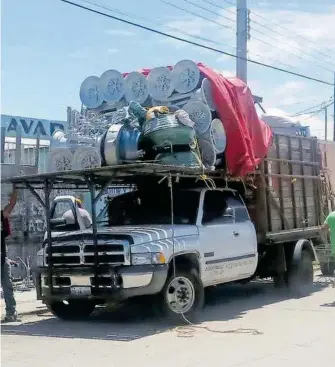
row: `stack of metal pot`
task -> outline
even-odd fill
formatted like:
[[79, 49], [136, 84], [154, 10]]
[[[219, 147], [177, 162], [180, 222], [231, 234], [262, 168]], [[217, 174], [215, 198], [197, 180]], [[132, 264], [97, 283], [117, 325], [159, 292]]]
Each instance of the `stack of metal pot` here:
[[115, 70], [109, 70], [103, 73], [100, 77], [92, 76], [85, 79], [80, 88], [80, 97], [83, 104], [88, 110], [95, 111], [100, 115], [106, 114], [116, 114], [123, 116], [109, 126], [99, 141], [99, 147], [102, 165], [112, 165], [119, 164], [125, 161], [147, 160], [170, 164], [180, 164], [197, 167], [202, 166], [213, 169], [222, 159], [226, 145], [226, 136], [222, 122], [218, 118], [215, 105], [212, 96], [212, 89], [211, 82], [202, 75], [197, 64], [189, 60], [182, 60], [173, 67], [160, 67], [147, 71], [139, 72], [135, 71], [124, 75]]

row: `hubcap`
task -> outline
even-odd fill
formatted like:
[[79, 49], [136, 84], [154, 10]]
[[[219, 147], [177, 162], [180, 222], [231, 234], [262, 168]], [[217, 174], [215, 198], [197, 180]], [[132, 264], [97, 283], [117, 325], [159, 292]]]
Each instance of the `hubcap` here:
[[172, 279], [167, 288], [166, 293], [166, 298], [169, 308], [174, 312], [179, 314], [188, 312], [192, 307], [194, 303], [195, 299], [195, 292], [194, 287], [192, 283], [188, 278], [182, 277], [177, 277]]

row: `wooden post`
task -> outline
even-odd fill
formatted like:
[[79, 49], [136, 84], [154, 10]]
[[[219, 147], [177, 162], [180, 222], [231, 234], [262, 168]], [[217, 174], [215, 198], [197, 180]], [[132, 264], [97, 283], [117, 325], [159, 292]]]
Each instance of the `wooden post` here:
[[[284, 230], [285, 229], [285, 215], [284, 211], [283, 192], [283, 185], [282, 181], [283, 181], [281, 177], [278, 177], [279, 185], [279, 194], [280, 210], [281, 222], [282, 230]], [[281, 175], [282, 171], [281, 153], [280, 148], [280, 142], [279, 137], [277, 134], [275, 137], [276, 149], [276, 153], [278, 161], [278, 174]], [[289, 226], [286, 226], [287, 227], [286, 229], [289, 229]]]
[[[302, 180], [303, 200], [303, 211], [304, 221], [309, 221], [308, 214], [307, 199], [306, 180], [305, 178], [303, 179]], [[303, 140], [301, 139], [299, 139], [299, 147], [300, 157], [301, 161], [304, 161], [305, 157], [304, 158], [304, 153]], [[305, 165], [303, 163], [301, 166], [301, 172], [300, 170], [301, 175], [305, 177]], [[305, 225], [308, 226], [308, 224]]]
[[4, 162], [5, 154], [5, 141], [6, 129], [5, 127], [1, 127], [1, 149], [0, 147], [1, 151], [1, 164], [5, 163]]
[[39, 131], [37, 137], [36, 141], [36, 145], [35, 162], [35, 168], [36, 166], [38, 170], [39, 165], [39, 161], [40, 147], [40, 135]]
[[16, 136], [15, 155], [15, 170], [17, 175], [21, 174], [20, 173], [21, 159], [21, 127], [19, 126], [17, 126], [16, 132]]
[[[297, 212], [296, 199], [295, 191], [295, 187], [293, 179], [292, 179], [290, 184], [291, 188], [292, 209], [293, 218], [294, 228], [297, 228], [298, 224]], [[287, 138], [288, 146], [289, 160], [292, 160], [292, 142], [291, 137], [289, 137]], [[292, 163], [290, 163], [289, 166], [289, 174], [293, 176], [294, 176]]]

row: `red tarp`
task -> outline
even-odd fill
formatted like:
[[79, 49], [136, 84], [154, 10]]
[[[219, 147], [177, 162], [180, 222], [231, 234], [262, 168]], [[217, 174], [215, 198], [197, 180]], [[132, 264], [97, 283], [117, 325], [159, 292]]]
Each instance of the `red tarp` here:
[[[245, 83], [237, 78], [227, 78], [198, 62], [199, 69], [212, 83], [212, 93], [219, 117], [223, 123], [227, 137], [227, 144], [225, 154], [228, 169], [230, 173], [236, 176], [244, 176], [248, 173], [254, 171], [255, 168], [266, 155], [272, 140], [272, 132], [269, 126], [264, 122], [260, 120], [256, 112], [251, 92]], [[150, 69], [137, 70], [147, 76], [150, 71]]]

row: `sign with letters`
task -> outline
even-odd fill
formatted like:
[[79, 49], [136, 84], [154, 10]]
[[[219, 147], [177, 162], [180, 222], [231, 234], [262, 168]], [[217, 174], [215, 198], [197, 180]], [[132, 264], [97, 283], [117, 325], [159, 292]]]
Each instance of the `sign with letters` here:
[[1, 114], [1, 127], [6, 127], [6, 136], [11, 137], [15, 137], [18, 127], [22, 128], [21, 129], [21, 134], [22, 138], [36, 139], [39, 134], [41, 140], [50, 140], [52, 135], [55, 130], [60, 130], [66, 131], [67, 127], [67, 122], [65, 121], [48, 120], [23, 117], [19, 116], [5, 115]]

